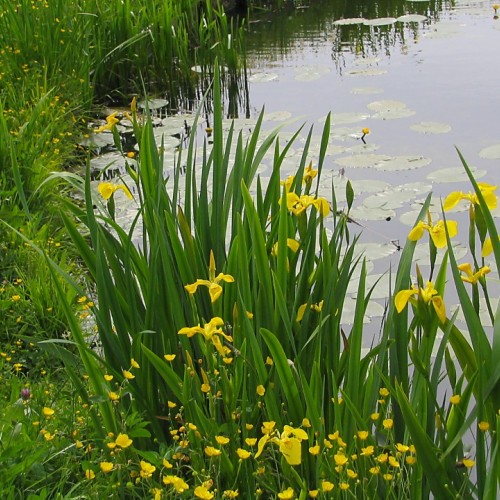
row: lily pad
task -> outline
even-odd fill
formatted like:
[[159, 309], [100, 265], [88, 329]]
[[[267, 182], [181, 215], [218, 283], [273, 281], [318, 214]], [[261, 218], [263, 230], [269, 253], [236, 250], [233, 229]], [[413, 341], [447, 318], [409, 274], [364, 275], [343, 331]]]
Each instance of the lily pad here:
[[374, 167], [380, 162], [387, 161], [392, 159], [392, 157], [386, 155], [374, 154], [359, 154], [357, 155], [353, 155], [337, 159], [335, 162], [336, 163], [344, 167], [357, 168], [365, 168]]
[[425, 21], [429, 18], [427, 16], [416, 14], [409, 14], [398, 17], [396, 20], [398, 22], [420, 22]]
[[395, 217], [396, 213], [393, 209], [375, 208], [370, 208], [363, 206], [358, 206], [351, 209], [350, 215], [354, 220], [359, 221], [382, 221], [391, 218], [391, 219]]
[[383, 111], [388, 111], [404, 109], [406, 108], [406, 104], [404, 102], [395, 100], [381, 100], [377, 101], [373, 101], [366, 106], [372, 111], [380, 112]]
[[366, 242], [357, 242], [355, 250], [355, 257], [361, 256], [371, 261], [382, 259], [392, 255], [398, 251], [397, 246], [389, 242], [384, 243]]
[[292, 113], [291, 113], [287, 111], [274, 111], [276, 112], [271, 112], [267, 113], [267, 111], [264, 115], [264, 121], [284, 121], [289, 119], [292, 117]]
[[450, 132], [452, 127], [449, 124], [436, 122], [421, 122], [410, 126], [410, 129], [420, 133], [429, 134], [441, 134]]
[[[356, 304], [356, 300], [350, 297], [346, 297], [343, 305], [341, 321], [342, 324], [352, 324], [354, 323]], [[370, 323], [372, 317], [380, 317], [384, 315], [385, 309], [382, 305], [374, 301], [369, 301], [365, 311], [365, 315], [363, 319], [363, 323]]]
[[500, 144], [496, 144], [483, 149], [479, 152], [479, 157], [486, 159], [500, 159]]
[[357, 95], [362, 95], [379, 94], [384, 92], [383, 89], [375, 87], [358, 87], [351, 89], [350, 93]]
[[394, 24], [396, 22], [396, 18], [392, 17], [387, 17], [385, 18], [378, 18], [369, 20], [365, 20], [363, 24], [367, 26], [382, 26]]
[[365, 19], [363, 18], [348, 18], [344, 19], [341, 19], [334, 21], [333, 25], [340, 25], [338, 26], [347, 25], [351, 25], [360, 24], [364, 23]]
[[137, 104], [138, 109], [144, 109], [148, 108], [149, 110], [154, 111], [159, 110], [168, 106], [169, 102], [168, 100], [160, 98], [157, 98], [153, 99], [149, 99], [146, 101], [142, 101]]
[[[413, 257], [413, 262], [419, 264], [419, 266], [425, 265], [429, 265], [429, 256], [428, 235], [424, 235], [421, 240], [417, 243]], [[454, 254], [457, 260], [463, 259], [467, 255], [468, 251], [467, 247], [460, 243], [452, 241], [452, 245]], [[440, 265], [444, 256], [446, 252], [445, 249], [439, 249], [437, 253], [436, 261], [436, 265]]]
[[391, 187], [391, 185], [387, 182], [376, 179], [367, 179], [365, 180], [352, 180], [351, 183], [355, 194], [366, 193], [376, 193], [381, 192]]
[[405, 171], [414, 169], [421, 168], [431, 163], [430, 159], [420, 156], [406, 155], [391, 158], [387, 160], [383, 160], [377, 163], [375, 166], [378, 170], [389, 171]]
[[[438, 183], [465, 182], [470, 181], [463, 167], [449, 167], [436, 170], [428, 174], [426, 178], [431, 181]], [[485, 176], [487, 172], [473, 167], [471, 167], [471, 170], [476, 180]]]
[[304, 82], [317, 80], [321, 78], [322, 76], [327, 74], [331, 72], [330, 68], [326, 66], [321, 66], [306, 66], [296, 69], [296, 73], [295, 80]]
[[331, 116], [331, 123], [334, 125], [354, 123], [360, 121], [367, 119], [369, 116], [369, 114], [359, 113], [333, 113]]
[[352, 76], [376, 76], [384, 74], [388, 73], [387, 72], [387, 70], [383, 69], [373, 68], [370, 68], [366, 69], [360, 69], [348, 71], [346, 74]]
[[256, 73], [250, 76], [248, 79], [251, 83], [260, 83], [273, 81], [277, 81], [279, 78], [278, 74], [274, 73], [268, 73], [262, 72], [264, 73]]

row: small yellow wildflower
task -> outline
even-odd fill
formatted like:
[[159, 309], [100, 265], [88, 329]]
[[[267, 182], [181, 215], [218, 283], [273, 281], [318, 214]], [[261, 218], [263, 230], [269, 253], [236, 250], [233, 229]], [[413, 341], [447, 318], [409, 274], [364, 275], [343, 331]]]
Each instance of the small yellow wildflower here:
[[332, 482], [325, 480], [321, 482], [321, 487], [323, 492], [329, 492], [333, 490], [334, 486], [334, 485]]
[[140, 368], [140, 366], [138, 362], [133, 358], [132, 357], [130, 363], [133, 368], [138, 369]]
[[174, 360], [176, 356], [175, 354], [166, 354], [165, 353], [164, 358], [167, 362], [170, 362]]
[[264, 395], [266, 391], [265, 387], [262, 385], [258, 385], [256, 389], [256, 393], [260, 396], [264, 396]]
[[119, 400], [120, 398], [119, 394], [113, 391], [109, 391], [111, 392], [108, 392], [108, 396], [111, 401], [115, 402]]
[[211, 500], [214, 496], [214, 494], [210, 492], [208, 488], [205, 486], [197, 486], [194, 491], [194, 495], [198, 498], [202, 499], [203, 500]]
[[312, 498], [317, 498], [319, 494], [319, 490], [309, 490], [308, 493], [309, 497]]
[[123, 370], [123, 374], [126, 379], [130, 380], [135, 378], [135, 374], [134, 376], [130, 371], [126, 370]]
[[345, 465], [348, 461], [348, 459], [345, 455], [341, 454], [335, 454], [334, 457], [334, 461], [337, 466], [341, 466]]
[[290, 487], [285, 490], [279, 493], [278, 494], [278, 498], [282, 500], [289, 500], [294, 498], [295, 497], [295, 493], [293, 489], [293, 488]]
[[309, 453], [314, 456], [318, 455], [320, 452], [320, 447], [317, 443], [315, 446], [309, 448]]
[[251, 455], [252, 454], [248, 451], [241, 448], [238, 448], [236, 452], [239, 458], [242, 460], [248, 459]]
[[119, 433], [116, 439], [115, 440], [115, 444], [121, 448], [125, 448], [129, 447], [133, 443], [132, 439], [129, 438], [127, 434], [125, 434]]
[[393, 425], [393, 419], [387, 418], [389, 419], [384, 419], [382, 423], [384, 429], [388, 430], [392, 429]]
[[86, 469], [85, 472], [85, 476], [87, 480], [91, 480], [95, 478], [95, 474], [93, 470], [89, 469]]
[[374, 447], [373, 445], [369, 445], [369, 446], [362, 448], [361, 447], [361, 451], [360, 455], [365, 456], [369, 456], [373, 455], [374, 451]]
[[478, 425], [479, 429], [484, 432], [490, 429], [490, 424], [486, 421], [482, 421], [478, 423]]
[[166, 485], [172, 485], [175, 489], [177, 493], [182, 493], [187, 490], [189, 489], [189, 485], [186, 483], [180, 478], [174, 475], [166, 475], [168, 476], [163, 476], [163, 483]]
[[225, 490], [223, 493], [223, 498], [229, 498], [231, 499], [236, 498], [240, 495], [239, 494], [238, 490]]
[[42, 411], [44, 416], [47, 418], [51, 418], [54, 415], [55, 411], [54, 409], [46, 407], [44, 407]]
[[151, 478], [156, 469], [156, 467], [148, 462], [141, 460], [140, 463], [140, 468], [141, 468], [140, 472], [140, 476], [144, 478]]
[[471, 468], [475, 465], [475, 461], [471, 459], [464, 458], [462, 461], [463, 465], [467, 468]]
[[455, 405], [459, 404], [461, 399], [460, 395], [453, 395], [450, 399], [450, 403], [453, 405]]
[[108, 473], [112, 471], [114, 466], [113, 463], [105, 461], [104, 461], [100, 463], [100, 468], [103, 473]]
[[369, 432], [367, 431], [358, 431], [357, 434], [358, 439], [362, 440], [363, 441], [367, 439], [369, 435]]
[[229, 443], [230, 441], [230, 439], [224, 436], [215, 436], [215, 440], [216, 440], [218, 444], [223, 445], [225, 445]]
[[222, 452], [218, 449], [215, 448], [211, 446], [207, 446], [204, 450], [205, 454], [210, 457], [215, 457], [221, 455]]
[[349, 483], [344, 482], [340, 482], [342, 483], [339, 483], [339, 488], [342, 490], [348, 490], [350, 486]]

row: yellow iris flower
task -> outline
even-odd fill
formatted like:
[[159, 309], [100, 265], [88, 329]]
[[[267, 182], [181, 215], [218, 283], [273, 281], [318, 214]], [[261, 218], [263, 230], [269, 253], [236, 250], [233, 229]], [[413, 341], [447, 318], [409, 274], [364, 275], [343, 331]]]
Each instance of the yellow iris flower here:
[[307, 433], [302, 429], [285, 425], [282, 433], [280, 433], [274, 429], [274, 422], [265, 422], [265, 424], [269, 424], [263, 428], [264, 435], [259, 439], [257, 452], [254, 458], [258, 458], [261, 454], [266, 444], [270, 442], [278, 445], [281, 452], [289, 465], [301, 465], [301, 441], [309, 439]]
[[221, 317], [216, 317], [212, 319], [202, 327], [198, 324], [197, 326], [181, 328], [178, 332], [179, 335], [187, 335], [189, 338], [198, 333], [202, 335], [206, 341], [212, 342], [214, 346], [221, 355], [225, 356], [230, 349], [224, 346], [223, 347], [220, 336], [229, 342], [233, 342], [232, 337], [226, 334], [220, 327], [225, 324]]
[[[457, 191], [449, 194], [445, 200], [443, 206], [445, 211], [452, 209], [462, 200], [469, 200], [471, 204], [478, 205], [479, 201], [475, 192], [463, 193], [465, 192]], [[478, 183], [478, 186], [485, 200], [487, 206], [490, 210], [496, 208], [497, 204], [497, 199], [494, 192], [498, 187], [485, 183]]]
[[222, 293], [222, 287], [218, 284], [222, 281], [227, 282], [234, 282], [234, 278], [231, 275], [220, 273], [216, 276], [215, 275], [216, 270], [214, 256], [212, 250], [210, 254], [209, 273], [209, 280], [197, 279], [195, 283], [191, 284], [185, 286], [186, 291], [191, 294], [194, 294], [199, 286], [205, 286], [208, 288], [212, 304], [219, 298]]
[[97, 189], [99, 193], [105, 200], [109, 200], [114, 194], [117, 190], [122, 190], [129, 199], [133, 198], [131, 193], [127, 186], [123, 184], [115, 184], [108, 182], [103, 182], [98, 185]]
[[456, 221], [446, 221], [446, 225], [443, 220], [439, 220], [436, 224], [433, 224], [429, 213], [428, 215], [428, 223], [421, 221], [418, 222], [408, 235], [408, 239], [411, 241], [416, 241], [422, 238], [424, 231], [428, 231], [431, 238], [434, 244], [437, 248], [442, 248], [446, 247], [446, 227], [451, 238], [457, 235], [458, 229], [458, 225]]
[[432, 303], [432, 305], [440, 321], [444, 323], [446, 319], [446, 311], [443, 299], [434, 288], [433, 284], [429, 281], [425, 288], [418, 288], [414, 286], [410, 289], [406, 290], [402, 290], [397, 293], [395, 297], [395, 305], [398, 313], [401, 313], [409, 301], [415, 301], [414, 297], [415, 295], [426, 304]]
[[117, 124], [120, 120], [116, 118], [117, 112], [113, 112], [112, 114], [106, 117], [106, 124], [101, 126], [93, 131], [96, 133], [100, 133], [105, 131], [112, 130], [113, 126]]
[[458, 269], [464, 273], [461, 277], [462, 281], [476, 285], [480, 279], [492, 270], [487, 266], [481, 267], [478, 271], [474, 273], [472, 267], [470, 263], [464, 263], [459, 265], [458, 264]]
[[324, 198], [319, 197], [319, 198], [309, 195], [302, 195], [300, 196], [293, 192], [289, 192], [286, 196], [286, 201], [288, 210], [297, 216], [304, 212], [311, 205], [315, 207], [322, 217], [326, 217], [330, 212], [330, 206], [327, 200]]

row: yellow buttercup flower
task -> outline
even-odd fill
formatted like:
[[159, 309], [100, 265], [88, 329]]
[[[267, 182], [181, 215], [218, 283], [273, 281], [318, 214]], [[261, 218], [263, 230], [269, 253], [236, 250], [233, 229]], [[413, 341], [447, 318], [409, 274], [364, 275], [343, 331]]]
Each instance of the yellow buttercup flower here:
[[438, 292], [434, 288], [433, 284], [429, 281], [427, 284], [426, 288], [418, 288], [414, 286], [410, 289], [406, 290], [402, 290], [397, 293], [395, 297], [395, 305], [399, 314], [407, 305], [408, 301], [414, 302], [416, 300], [412, 297], [415, 295], [426, 304], [432, 303], [435, 311], [440, 321], [444, 323], [446, 319], [446, 311], [442, 297], [438, 295]]
[[148, 462], [141, 460], [140, 463], [140, 476], [144, 478], [151, 478], [156, 469], [156, 467]]
[[331, 482], [326, 480], [323, 480], [321, 484], [322, 490], [324, 492], [329, 492], [333, 490], [334, 486], [335, 485]]
[[214, 494], [210, 492], [206, 486], [197, 486], [194, 491], [194, 495], [198, 498], [202, 499], [203, 500], [211, 500], [214, 496]]
[[129, 438], [127, 434], [125, 434], [119, 433], [114, 443], [121, 448], [126, 448], [130, 446], [133, 442], [132, 439]]
[[477, 272], [473, 273], [472, 267], [470, 263], [464, 263], [459, 265], [458, 264], [458, 269], [464, 273], [461, 277], [462, 281], [476, 285], [480, 279], [491, 271], [491, 270], [488, 266], [484, 266], [480, 268]]
[[461, 399], [460, 395], [452, 395], [454, 396], [450, 397], [450, 403], [454, 405], [456, 405], [460, 403]]
[[175, 488], [176, 492], [181, 493], [189, 489], [189, 484], [185, 483], [183, 479], [178, 477], [179, 476], [171, 475], [165, 475], [167, 476], [163, 476], [163, 483], [166, 485], [171, 485]]
[[209, 280], [197, 279], [195, 283], [189, 285], [185, 285], [185, 289], [191, 294], [194, 294], [197, 290], [198, 286], [205, 286], [208, 288], [212, 304], [219, 298], [222, 293], [222, 288], [220, 284], [218, 284], [222, 281], [227, 282], [234, 282], [234, 277], [230, 275], [221, 273], [215, 276], [216, 269], [214, 256], [212, 251], [210, 252], [209, 275]]
[[224, 321], [219, 317], [212, 318], [212, 319], [202, 327], [198, 325], [194, 327], [185, 327], [178, 331], [178, 335], [186, 335], [191, 337], [198, 333], [202, 334], [206, 341], [212, 342], [214, 346], [221, 355], [225, 356], [227, 352], [228, 348], [222, 345], [220, 337], [224, 338], [227, 342], [231, 342], [234, 340], [219, 327], [224, 325]]
[[290, 487], [285, 490], [279, 493], [278, 494], [278, 498], [280, 498], [282, 500], [289, 500], [294, 498], [295, 496], [295, 494], [293, 488]]
[[108, 473], [112, 471], [114, 466], [113, 467], [113, 463], [105, 461], [104, 461], [100, 463], [100, 468], [103, 473]]
[[[465, 192], [457, 191], [449, 194], [445, 200], [443, 206], [445, 211], [452, 209], [462, 200], [469, 200], [472, 205], [478, 205], [479, 201], [475, 192], [463, 193]], [[478, 183], [478, 186], [487, 206], [490, 210], [495, 209], [497, 205], [497, 199], [494, 192], [498, 187], [485, 183]]]
[[244, 460], [250, 457], [251, 455], [252, 454], [248, 451], [241, 448], [238, 448], [236, 452], [238, 456], [241, 460]]
[[334, 455], [334, 461], [337, 466], [341, 466], [345, 465], [348, 461], [348, 457], [341, 453], [339, 453]]
[[448, 231], [450, 238], [454, 237], [458, 232], [458, 225], [456, 221], [446, 221], [446, 225], [442, 219], [435, 224], [433, 224], [429, 212], [428, 215], [428, 223], [425, 223], [420, 220], [407, 236], [410, 241], [416, 241], [422, 238], [425, 230], [427, 230], [434, 244], [438, 248], [443, 248], [447, 245], [446, 236], [446, 228]]
[[109, 200], [114, 194], [118, 190], [122, 190], [129, 199], [132, 199], [133, 197], [130, 191], [126, 185], [122, 184], [114, 184], [110, 182], [102, 182], [98, 185], [97, 189], [99, 193], [105, 200]]

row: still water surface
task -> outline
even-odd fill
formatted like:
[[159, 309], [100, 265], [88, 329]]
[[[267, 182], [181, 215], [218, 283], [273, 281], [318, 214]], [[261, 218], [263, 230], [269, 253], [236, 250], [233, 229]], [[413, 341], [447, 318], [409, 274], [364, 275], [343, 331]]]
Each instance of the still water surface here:
[[[354, 2], [346, 15], [371, 19], [366, 15], [377, 11], [381, 17], [397, 17], [407, 14], [426, 15], [425, 21], [407, 23], [397, 22], [385, 26], [335, 25], [342, 14], [333, 2], [324, 1], [272, 18], [249, 23], [248, 57], [250, 70], [249, 99], [251, 111], [254, 117], [264, 105], [267, 113], [285, 111], [316, 127], [319, 135], [326, 112], [333, 112], [332, 137], [336, 127], [351, 127], [354, 133], [368, 126], [372, 131], [366, 142], [377, 149], [376, 154], [422, 156], [432, 161], [424, 168], [387, 173], [377, 171], [375, 177], [401, 183], [424, 179], [437, 170], [460, 165], [454, 146], [460, 149], [470, 164], [488, 172], [483, 180], [496, 183], [499, 160], [480, 158], [481, 149], [500, 143], [498, 97], [500, 81], [500, 20], [495, 18], [490, 2], [476, 1], [446, 3], [401, 1], [390, 3], [391, 9], [383, 2], [366, 2], [371, 9], [363, 8], [363, 2]], [[381, 119], [367, 106], [381, 100], [402, 103], [415, 114], [400, 118]], [[436, 122], [449, 126], [449, 133], [420, 133], [410, 128], [422, 122]], [[346, 175], [355, 178], [370, 178], [374, 174], [368, 169], [346, 169]], [[458, 186], [431, 182], [435, 194], [445, 194]], [[346, 154], [330, 155], [331, 168], [341, 168], [336, 162]], [[346, 113], [356, 114], [365, 119], [349, 118]]]
[[[332, 111], [331, 149], [325, 165], [325, 183], [330, 184], [342, 167], [345, 177], [354, 180], [382, 181], [396, 187], [402, 185], [411, 187], [406, 201], [388, 202], [379, 207], [373, 197], [384, 193], [386, 185], [359, 193], [353, 214], [365, 227], [362, 241], [386, 244], [390, 257], [375, 263], [375, 271], [385, 271], [390, 263], [397, 264], [398, 255], [390, 250], [392, 239], [403, 243], [419, 209], [418, 203], [432, 190], [437, 211], [440, 197], [457, 190], [469, 191], [470, 187], [461, 174], [447, 169], [462, 166], [454, 147], [459, 148], [471, 166], [477, 169], [479, 180], [495, 184], [499, 182], [500, 154], [493, 154], [494, 158], [483, 158], [485, 148], [500, 144], [499, 110], [500, 64], [500, 23], [489, 1], [458, 1], [452, 2], [421, 1], [337, 2], [325, 1], [303, 2], [302, 7], [270, 17], [250, 19], [248, 41], [249, 90], [248, 101], [251, 116], [255, 117], [263, 107], [271, 118], [291, 116], [300, 118], [290, 129], [295, 131], [302, 122], [314, 126], [319, 141], [325, 115]], [[360, 154], [394, 157], [410, 156], [415, 162], [391, 171], [359, 165], [363, 164]], [[466, 244], [467, 220], [464, 203], [461, 212], [448, 216], [459, 221], [461, 232], [458, 239]], [[417, 14], [425, 17], [415, 22], [379, 20]], [[377, 101], [384, 101], [385, 105], [396, 108], [396, 113], [378, 114]], [[339, 19], [364, 18], [368, 24], [341, 24]], [[364, 126], [371, 130], [364, 148], [358, 138]], [[462, 247], [462, 262], [471, 259]], [[387, 198], [395, 198], [394, 191], [389, 188]], [[423, 122], [426, 133], [415, 129]], [[280, 120], [270, 120], [268, 126], [274, 126]], [[436, 130], [427, 122], [438, 123]], [[402, 117], [397, 117], [402, 105]], [[299, 155], [290, 162], [301, 160]]]

